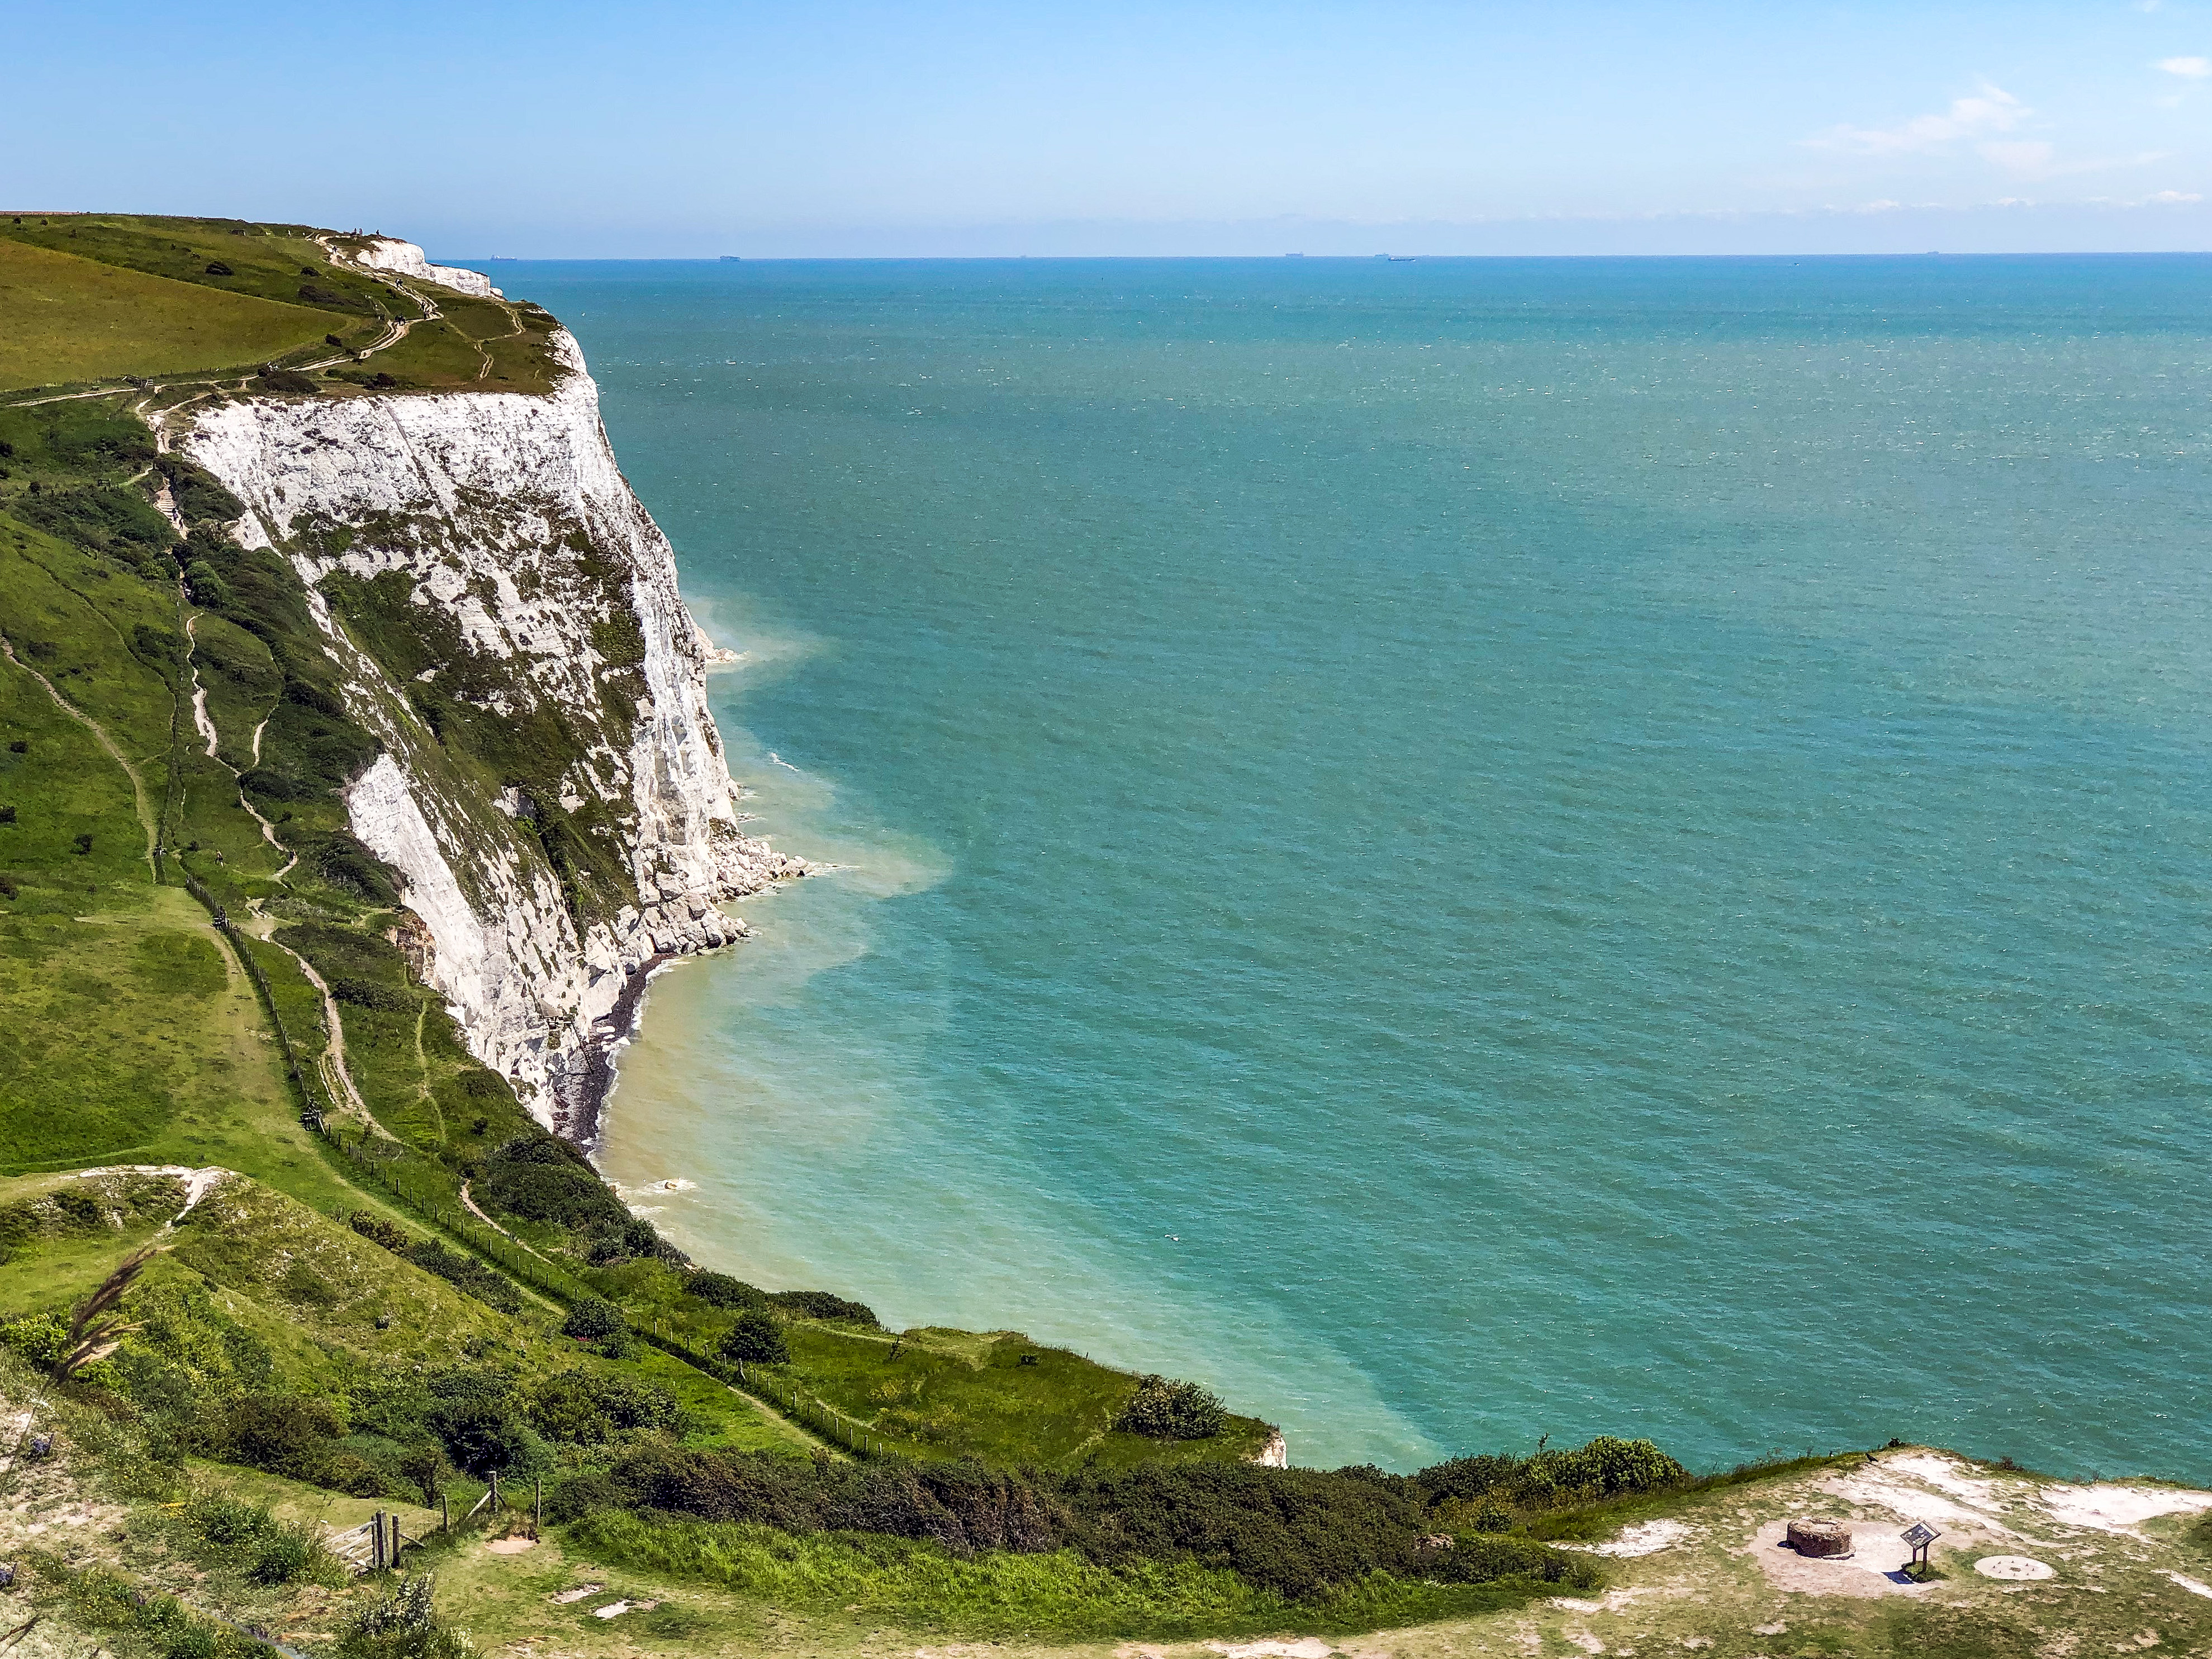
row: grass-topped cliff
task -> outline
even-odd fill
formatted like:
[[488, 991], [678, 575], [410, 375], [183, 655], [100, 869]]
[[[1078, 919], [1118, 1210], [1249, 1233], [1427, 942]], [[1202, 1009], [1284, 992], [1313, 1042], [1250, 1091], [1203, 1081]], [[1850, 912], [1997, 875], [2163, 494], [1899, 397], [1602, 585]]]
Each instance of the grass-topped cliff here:
[[[1190, 1384], [1104, 1367], [1012, 1333], [884, 1329], [871, 1310], [823, 1289], [758, 1285], [685, 1260], [554, 1133], [526, 1064], [494, 1065], [463, 993], [448, 994], [422, 885], [370, 846], [352, 793], [374, 767], [402, 762], [463, 899], [482, 909], [538, 893], [572, 946], [684, 906], [698, 896], [630, 855], [652, 825], [623, 768], [639, 733], [669, 726], [672, 669], [651, 659], [645, 580], [598, 526], [544, 492], [432, 491], [392, 512], [259, 513], [200, 459], [209, 430], [298, 452], [268, 459], [340, 476], [367, 456], [332, 454], [348, 410], [403, 427], [406, 400], [471, 392], [556, 401], [575, 373], [552, 318], [526, 303], [443, 287], [357, 235], [228, 221], [0, 213], [0, 1560], [19, 1574], [0, 1601], [0, 1643], [27, 1656], [103, 1649], [166, 1659], [261, 1648], [356, 1659], [465, 1651], [885, 1650], [915, 1636], [1045, 1643], [1346, 1632], [1449, 1620], [1451, 1650], [1593, 1650], [1550, 1597], [1596, 1595], [1624, 1570], [1577, 1546], [1668, 1516], [1714, 1528], [1851, 1467], [1824, 1459], [1699, 1482], [1643, 1441], [1455, 1460], [1416, 1475], [1263, 1468], [1273, 1431]], [[1966, 1587], [1933, 1625], [1917, 1605], [1833, 1621], [1808, 1652], [2009, 1652], [2019, 1627]], [[329, 1553], [333, 1534], [383, 1512], [410, 1539], [399, 1571], [356, 1572]], [[551, 615], [574, 624], [508, 651], [501, 633]], [[2145, 1539], [2183, 1567], [2196, 1544], [2175, 1525]], [[1742, 1653], [1758, 1597], [1737, 1584]]]

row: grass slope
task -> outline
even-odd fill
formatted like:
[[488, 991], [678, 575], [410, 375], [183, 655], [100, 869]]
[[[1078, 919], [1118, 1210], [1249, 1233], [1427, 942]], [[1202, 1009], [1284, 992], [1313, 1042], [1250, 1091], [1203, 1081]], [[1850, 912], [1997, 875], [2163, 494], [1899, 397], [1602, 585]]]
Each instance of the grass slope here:
[[333, 320], [321, 312], [245, 294], [227, 293], [0, 238], [0, 312], [9, 322], [0, 332], [0, 391], [92, 381], [131, 375], [150, 376], [249, 364], [322, 342]]

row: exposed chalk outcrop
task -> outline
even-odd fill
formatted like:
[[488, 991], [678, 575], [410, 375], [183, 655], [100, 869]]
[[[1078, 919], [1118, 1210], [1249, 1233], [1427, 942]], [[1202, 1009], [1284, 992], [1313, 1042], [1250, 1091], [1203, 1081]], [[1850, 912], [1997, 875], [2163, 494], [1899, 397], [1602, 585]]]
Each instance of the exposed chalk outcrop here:
[[[399, 930], [422, 978], [449, 1000], [471, 1052], [513, 1079], [539, 1119], [586, 1142], [593, 1136], [612, 1024], [633, 980], [655, 959], [714, 948], [743, 935], [743, 925], [714, 907], [805, 867], [739, 830], [732, 784], [704, 694], [709, 643], [682, 603], [671, 546], [621, 476], [599, 417], [596, 389], [571, 338], [554, 342], [569, 369], [552, 394], [463, 393], [233, 403], [201, 416], [180, 447], [248, 505], [240, 541], [276, 548], [299, 570], [331, 655], [343, 666], [351, 714], [385, 748], [346, 795], [354, 833], [400, 874], [421, 927]], [[410, 599], [479, 666], [474, 704], [519, 721], [552, 708], [574, 745], [542, 804], [465, 771], [446, 751], [408, 693], [333, 616], [319, 585], [337, 574], [367, 580], [392, 572], [410, 584]], [[534, 821], [552, 812], [620, 853], [630, 887], [623, 901], [583, 903], [565, 891]]]
[[347, 257], [358, 264], [430, 282], [460, 293], [482, 297], [504, 297], [484, 274], [463, 268], [434, 264], [428, 262], [421, 246], [398, 239], [378, 237], [349, 247]]

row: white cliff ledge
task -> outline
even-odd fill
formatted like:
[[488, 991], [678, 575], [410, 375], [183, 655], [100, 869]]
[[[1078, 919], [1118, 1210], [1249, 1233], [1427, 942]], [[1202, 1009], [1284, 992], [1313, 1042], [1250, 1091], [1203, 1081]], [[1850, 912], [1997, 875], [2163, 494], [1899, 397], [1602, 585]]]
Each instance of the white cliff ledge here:
[[349, 248], [346, 256], [358, 264], [427, 281], [464, 294], [482, 297], [503, 297], [502, 291], [494, 287], [486, 275], [469, 269], [430, 264], [420, 245], [394, 238], [373, 237]]
[[[399, 873], [420, 925], [398, 930], [425, 982], [448, 999], [471, 1051], [513, 1080], [537, 1117], [582, 1141], [594, 1137], [613, 1023], [653, 959], [721, 946], [744, 932], [714, 907], [805, 867], [739, 830], [732, 782], [703, 690], [709, 647], [678, 593], [672, 549], [617, 470], [580, 351], [564, 333], [555, 343], [571, 370], [551, 396], [486, 392], [234, 402], [201, 416], [182, 447], [248, 506], [240, 541], [280, 550], [302, 577], [328, 652], [345, 670], [349, 711], [385, 750], [345, 795], [353, 833]], [[317, 586], [336, 573], [366, 580], [389, 571], [412, 581], [411, 602], [449, 636], [457, 627], [473, 662], [497, 665], [496, 688], [479, 705], [518, 718], [550, 708], [577, 743], [557, 784], [559, 810], [618, 848], [635, 898], [596, 909], [574, 902], [532, 830], [532, 802], [448, 756], [407, 693], [334, 616]]]

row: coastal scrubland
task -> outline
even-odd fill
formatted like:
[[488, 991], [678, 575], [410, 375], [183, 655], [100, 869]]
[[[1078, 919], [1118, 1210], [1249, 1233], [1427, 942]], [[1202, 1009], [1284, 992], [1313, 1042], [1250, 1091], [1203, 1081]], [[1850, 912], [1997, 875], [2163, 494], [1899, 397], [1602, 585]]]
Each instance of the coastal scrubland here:
[[[2121, 1631], [2120, 1601], [2008, 1605], [1948, 1556], [1939, 1593], [1894, 1605], [1849, 1583], [1782, 1589], [1737, 1536], [1791, 1503], [1845, 1503], [1865, 1454], [1698, 1479], [1646, 1441], [1457, 1458], [1415, 1474], [1262, 1468], [1273, 1429], [1189, 1386], [1106, 1367], [1010, 1332], [884, 1329], [872, 1310], [824, 1288], [757, 1285], [688, 1261], [476, 1057], [416, 966], [416, 931], [394, 876], [350, 833], [341, 792], [380, 752], [346, 663], [378, 664], [443, 788], [532, 799], [514, 833], [537, 837], [580, 919], [636, 898], [590, 811], [560, 805], [558, 777], [601, 733], [500, 705], [496, 673], [396, 578], [304, 584], [289, 558], [240, 540], [240, 503], [161, 441], [175, 410], [240, 396], [338, 398], [434, 389], [544, 390], [559, 380], [548, 316], [348, 266], [343, 237], [240, 222], [0, 214], [0, 279], [56, 307], [1, 349], [0, 682], [0, 1557], [15, 1568], [14, 1651], [192, 1656], [285, 1649], [353, 1659], [468, 1651], [890, 1650], [919, 1638], [1040, 1645], [1394, 1630], [1390, 1651], [1596, 1651], [1594, 1620], [1627, 1616], [1636, 1638], [1773, 1651], [1776, 1596], [1810, 1597], [1796, 1652], [2011, 1652], [2045, 1626], [2101, 1638]], [[2179, 1581], [2208, 1543], [2166, 1515], [2113, 1548], [2075, 1536], [2079, 1563], [2154, 1601], [2163, 1641], [2212, 1635]], [[398, 1571], [337, 1559], [332, 1533], [388, 1513], [410, 1540]], [[613, 684], [636, 667], [621, 594], [610, 586], [595, 637]], [[1662, 1521], [1683, 1540], [1647, 1559], [1586, 1548]]]

